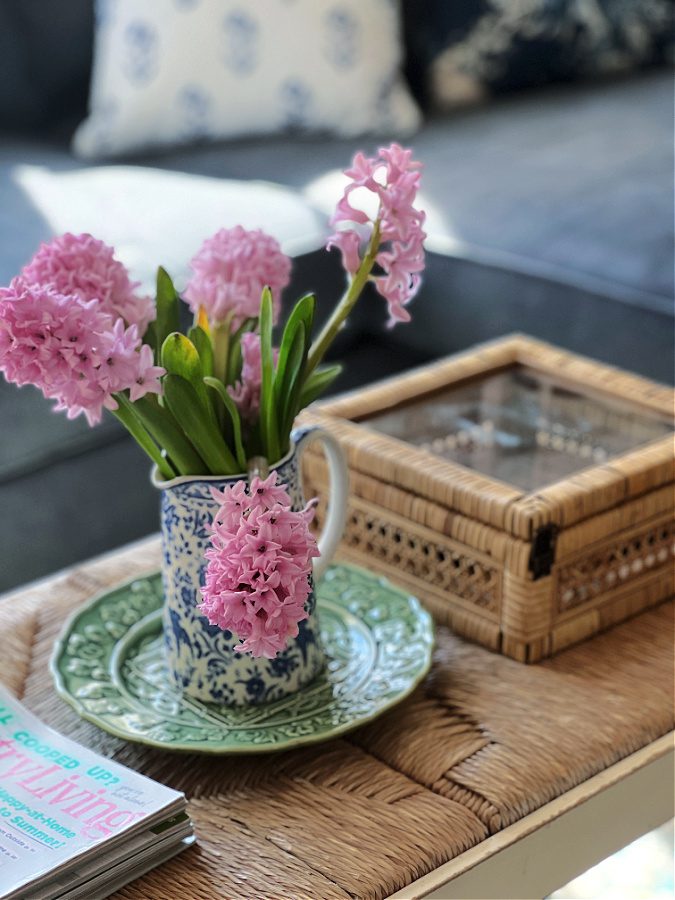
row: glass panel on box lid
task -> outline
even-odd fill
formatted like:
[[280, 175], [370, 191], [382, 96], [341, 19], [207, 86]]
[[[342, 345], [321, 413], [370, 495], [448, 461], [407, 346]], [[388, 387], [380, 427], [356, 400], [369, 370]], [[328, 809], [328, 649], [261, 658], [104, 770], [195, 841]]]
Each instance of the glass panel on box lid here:
[[390, 411], [367, 418], [363, 423], [372, 428], [529, 492], [565, 478], [587, 467], [604, 463], [610, 459], [670, 433], [671, 425], [660, 416], [616, 399], [584, 395], [578, 390], [558, 384], [548, 376], [524, 366], [514, 367], [437, 392]]

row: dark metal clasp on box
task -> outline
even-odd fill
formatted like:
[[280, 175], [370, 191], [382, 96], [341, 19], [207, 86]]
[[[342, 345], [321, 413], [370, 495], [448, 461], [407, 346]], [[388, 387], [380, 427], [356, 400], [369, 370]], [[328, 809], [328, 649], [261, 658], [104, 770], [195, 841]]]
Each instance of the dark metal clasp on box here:
[[539, 528], [535, 533], [531, 550], [528, 567], [535, 580], [550, 574], [555, 558], [555, 552], [558, 527], [552, 523]]

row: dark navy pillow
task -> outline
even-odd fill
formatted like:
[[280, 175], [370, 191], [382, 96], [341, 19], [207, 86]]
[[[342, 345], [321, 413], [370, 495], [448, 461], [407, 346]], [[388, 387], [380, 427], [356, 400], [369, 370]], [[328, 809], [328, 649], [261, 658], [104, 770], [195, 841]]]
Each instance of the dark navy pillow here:
[[408, 76], [417, 94], [431, 107], [447, 109], [479, 101], [500, 93], [552, 82], [569, 81], [609, 75], [666, 63], [673, 60], [673, 0], [493, 0], [404, 0], [405, 31], [408, 57]]
[[93, 0], [67, 0], [63, 3], [52, 0], [0, 0], [0, 129], [42, 130], [55, 124], [81, 117], [86, 108], [93, 44]]

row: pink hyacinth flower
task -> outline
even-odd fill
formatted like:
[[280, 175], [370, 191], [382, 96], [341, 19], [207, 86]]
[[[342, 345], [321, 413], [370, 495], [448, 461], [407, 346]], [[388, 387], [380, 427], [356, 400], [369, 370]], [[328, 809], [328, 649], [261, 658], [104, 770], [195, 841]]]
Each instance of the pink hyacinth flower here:
[[221, 323], [230, 318], [233, 331], [246, 319], [259, 316], [262, 288], [269, 286], [272, 293], [275, 322], [279, 314], [281, 293], [290, 280], [291, 261], [282, 251], [277, 241], [261, 230], [245, 230], [241, 225], [230, 229], [222, 229], [205, 241], [190, 263], [193, 274], [183, 295], [195, 314], [203, 307], [212, 325]]
[[210, 623], [235, 634], [240, 642], [234, 648], [237, 652], [272, 658], [286, 647], [289, 640], [297, 636], [299, 623], [308, 617], [305, 605], [310, 593], [311, 560], [319, 555], [316, 540], [309, 529], [313, 513], [313, 503], [298, 513], [293, 511], [287, 490], [277, 482], [277, 475], [274, 471], [267, 479], [253, 478], [249, 488], [242, 480], [220, 492], [214, 489], [211, 493], [220, 506], [212, 522], [211, 544], [205, 554], [207, 563], [200, 610]]
[[[241, 336], [242, 362], [242, 368], [240, 377], [236, 384], [227, 388], [228, 392], [237, 406], [242, 419], [251, 424], [255, 423], [259, 412], [262, 377], [262, 364], [260, 338], [259, 334], [252, 332], [247, 332]], [[278, 358], [278, 350], [274, 349], [273, 352], [275, 363]]]
[[342, 257], [342, 263], [344, 268], [350, 275], [354, 275], [358, 270], [361, 264], [361, 259], [360, 250], [362, 242], [361, 235], [355, 230], [343, 230], [332, 234], [325, 247], [329, 250], [335, 247], [340, 250]]
[[237, 406], [242, 418], [249, 422], [254, 422], [258, 414], [262, 379], [262, 366], [260, 337], [257, 333], [247, 332], [241, 336], [242, 366], [240, 378], [236, 385], [228, 387], [228, 392]]
[[140, 347], [136, 371], [134, 375], [134, 379], [130, 386], [129, 398], [132, 403], [149, 393], [162, 394], [162, 389], [160, 379], [165, 373], [165, 368], [155, 366], [152, 350], [146, 343]]
[[135, 293], [140, 283], [131, 281], [127, 269], [114, 256], [114, 249], [89, 234], [74, 235], [67, 233], [42, 244], [20, 274], [24, 283], [38, 287], [49, 286], [62, 295], [75, 296], [86, 302], [96, 299], [102, 311], [108, 313], [113, 319], [122, 318], [126, 324], [136, 326], [139, 335], [143, 336], [150, 321], [155, 318], [156, 312], [152, 298]]
[[[328, 238], [327, 249], [335, 247], [341, 251], [344, 269], [351, 275], [355, 275], [363, 263], [364, 249], [368, 246], [376, 226], [379, 234], [379, 251], [374, 259], [382, 273], [373, 277], [376, 289], [387, 301], [389, 312], [389, 326], [411, 319], [406, 306], [419, 289], [424, 262], [423, 243], [426, 235], [423, 229], [426, 214], [415, 206], [420, 183], [420, 163], [413, 160], [411, 150], [393, 144], [386, 148], [380, 148], [376, 157], [368, 158], [362, 152], [355, 155], [352, 166], [344, 172], [350, 180], [331, 220], [336, 232]], [[377, 213], [371, 217], [353, 201], [352, 195], [363, 190], [370, 192], [377, 201]]]
[[96, 300], [85, 301], [76, 295], [64, 295], [52, 287], [35, 286], [15, 277], [9, 287], [0, 289], [0, 370], [11, 383], [35, 385], [48, 398], [56, 401], [55, 409], [66, 411], [69, 418], [84, 414], [91, 426], [100, 421], [103, 408], [114, 410], [118, 406], [114, 394], [127, 390], [160, 392], [158, 377], [165, 370], [151, 366], [152, 355], [147, 347], [142, 348], [136, 325], [126, 327], [121, 318], [113, 319]]

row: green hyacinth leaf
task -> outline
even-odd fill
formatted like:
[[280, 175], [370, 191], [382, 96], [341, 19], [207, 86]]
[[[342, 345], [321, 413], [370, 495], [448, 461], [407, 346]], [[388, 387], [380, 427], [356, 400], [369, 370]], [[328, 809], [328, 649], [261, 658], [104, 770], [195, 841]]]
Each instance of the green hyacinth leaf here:
[[308, 294], [303, 297], [295, 304], [284, 329], [280, 346], [276, 382], [281, 388], [280, 375], [285, 372], [288, 357], [291, 352], [298, 328], [301, 324], [304, 329], [303, 355], [306, 357], [310, 345], [316, 301], [314, 294]]
[[155, 335], [156, 360], [159, 364], [161, 357], [161, 350], [166, 337], [171, 333], [179, 330], [180, 325], [179, 314], [179, 298], [171, 278], [164, 268], [160, 266], [157, 271], [156, 292], [156, 318], [153, 324]]
[[160, 405], [155, 395], [147, 395], [140, 398], [131, 405], [133, 410], [156, 443], [166, 452], [172, 464], [180, 475], [202, 475], [208, 472], [207, 465], [191, 443], [169, 409], [165, 406]]
[[123, 393], [119, 393], [114, 396], [118, 402], [118, 408], [112, 412], [129, 432], [157, 467], [163, 479], [168, 480], [178, 475], [168, 459], [162, 455], [162, 451], [151, 435], [142, 419], [135, 410], [135, 406]]
[[277, 419], [277, 411], [274, 393], [274, 362], [272, 342], [273, 314], [272, 294], [269, 288], [265, 287], [262, 293], [260, 322], [261, 360], [262, 375], [261, 382], [260, 413], [261, 432], [266, 456], [270, 463], [276, 462], [280, 455]]
[[291, 379], [302, 364], [306, 345], [305, 336], [305, 327], [302, 321], [298, 321], [290, 328], [285, 329], [279, 354], [274, 384], [275, 388], [275, 394], [278, 407], [282, 406], [286, 398]]
[[[198, 394], [193, 384], [178, 374], [168, 374], [164, 379], [164, 394], [171, 413], [180, 424], [185, 434], [206, 463], [211, 473], [215, 475], [227, 475], [236, 474], [239, 468], [236, 459], [225, 443], [214, 422], [199, 399]], [[202, 382], [202, 389], [207, 390]]]
[[298, 403], [298, 412], [306, 407], [323, 394], [341, 373], [344, 368], [339, 364], [329, 366], [321, 367], [313, 372], [306, 381], [301, 391]]
[[279, 417], [279, 431], [280, 447], [284, 449], [287, 445], [293, 421], [297, 412], [297, 405], [304, 380], [304, 371], [309, 350], [316, 303], [314, 294], [307, 294], [296, 303], [286, 324], [281, 342], [275, 382], [275, 395]]
[[242, 437], [241, 421], [239, 411], [231, 396], [228, 393], [226, 388], [219, 379], [211, 377], [204, 377], [204, 383], [213, 390], [222, 403], [228, 415], [232, 428], [232, 433], [234, 442], [236, 458], [241, 472], [246, 472], [247, 466], [247, 457], [243, 446]]
[[188, 338], [196, 348], [200, 359], [204, 376], [213, 376], [213, 362], [214, 358], [212, 342], [210, 337], [204, 329], [199, 326], [192, 326], [188, 332]]
[[287, 448], [292, 425], [297, 412], [297, 406], [303, 379], [303, 371], [307, 356], [307, 348], [304, 323], [298, 322], [292, 344], [286, 360], [283, 374], [280, 369], [278, 375], [283, 375], [283, 380], [279, 379], [278, 408], [280, 412], [280, 441], [283, 448]]
[[204, 377], [204, 371], [198, 350], [192, 342], [184, 335], [178, 332], [174, 332], [165, 339], [161, 354], [162, 366], [171, 374], [179, 375], [192, 385], [197, 395], [199, 402], [215, 426], [217, 419], [203, 381]]
[[[197, 350], [201, 364], [201, 367], [204, 377], [209, 377], [214, 375], [214, 352], [212, 342], [209, 333], [202, 327], [195, 325], [188, 330], [188, 338], [193, 344]], [[210, 394], [209, 396], [216, 420], [222, 432], [224, 422], [219, 416], [219, 409], [214, 395]]]
[[316, 305], [316, 298], [314, 294], [306, 294], [297, 301], [287, 321], [282, 338], [280, 349], [280, 358], [282, 356], [287, 333], [292, 336], [294, 330], [301, 321], [304, 326], [305, 332], [305, 356], [309, 351], [313, 327]]
[[241, 340], [233, 336], [230, 342], [230, 350], [227, 363], [226, 383], [233, 386], [240, 378], [242, 367], [243, 356], [242, 351]]

